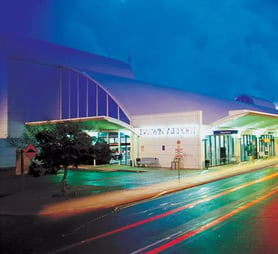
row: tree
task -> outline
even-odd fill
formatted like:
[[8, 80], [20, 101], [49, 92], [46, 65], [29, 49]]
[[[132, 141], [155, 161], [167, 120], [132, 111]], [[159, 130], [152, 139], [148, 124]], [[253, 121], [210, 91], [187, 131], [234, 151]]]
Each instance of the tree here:
[[108, 164], [112, 156], [112, 154], [109, 146], [106, 142], [98, 141], [97, 141], [93, 147], [92, 153], [96, 160], [96, 164]]
[[86, 157], [90, 156], [90, 151], [92, 151], [92, 138], [86, 133], [82, 129], [80, 123], [68, 122], [58, 123], [54, 125], [49, 125], [43, 130], [39, 132], [35, 135], [39, 148], [39, 153], [35, 158], [42, 162], [43, 167], [52, 169], [57, 170], [62, 167], [64, 169], [64, 173], [62, 181], [62, 192], [65, 193], [67, 184], [66, 182], [67, 174], [67, 170], [70, 165], [78, 166], [84, 159]]

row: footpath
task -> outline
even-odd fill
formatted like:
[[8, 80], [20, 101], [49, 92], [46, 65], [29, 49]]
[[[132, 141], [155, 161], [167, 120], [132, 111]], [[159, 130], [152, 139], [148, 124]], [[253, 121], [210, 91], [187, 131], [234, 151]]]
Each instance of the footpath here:
[[[94, 172], [101, 171], [122, 171], [124, 177], [124, 172], [135, 172], [132, 176], [134, 182], [140, 181], [140, 184], [125, 188], [117, 189], [117, 184], [113, 188], [108, 185], [106, 190], [101, 192], [92, 192], [92, 188], [97, 189], [97, 186], [81, 185], [83, 186], [69, 186], [69, 192], [65, 195], [60, 194], [60, 181], [52, 182], [48, 180], [58, 176], [44, 176], [36, 178], [30, 175], [20, 176], [15, 176], [13, 170], [0, 171], [0, 215], [9, 215], [13, 216], [32, 215], [44, 216], [52, 218], [56, 218], [74, 215], [86, 212], [112, 208], [116, 209], [129, 204], [147, 199], [158, 197], [165, 194], [211, 182], [256, 170], [269, 166], [278, 167], [278, 157], [273, 157], [265, 159], [231, 165], [226, 165], [210, 168], [206, 170], [175, 170], [155, 168], [141, 168], [118, 165], [110, 165], [83, 168], [78, 170], [90, 171]], [[157, 179], [154, 182], [150, 181], [150, 177]]]

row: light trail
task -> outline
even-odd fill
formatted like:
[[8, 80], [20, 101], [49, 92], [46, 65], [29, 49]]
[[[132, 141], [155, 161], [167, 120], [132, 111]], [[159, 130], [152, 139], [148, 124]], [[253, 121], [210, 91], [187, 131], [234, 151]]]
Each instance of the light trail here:
[[192, 231], [188, 232], [177, 238], [150, 251], [144, 253], [150, 254], [154, 254], [159, 253], [174, 246], [175, 245], [180, 243], [210, 228], [215, 226], [220, 223], [245, 210], [250, 207], [277, 193], [278, 193], [278, 189], [276, 189], [246, 204], [241, 206], [230, 212], [196, 229]]
[[127, 225], [104, 233], [78, 242], [72, 244], [56, 250], [57, 251], [51, 252], [53, 253], [57, 253], [62, 252], [67, 250], [96, 240], [102, 238], [121, 232], [125, 230], [129, 229], [157, 220], [176, 213], [192, 207], [198, 204], [212, 200], [217, 198], [231, 193], [244, 188], [260, 182], [262, 182], [278, 176], [278, 172], [272, 174], [256, 180], [240, 185], [236, 187], [220, 193], [198, 200], [177, 208], [158, 215]]

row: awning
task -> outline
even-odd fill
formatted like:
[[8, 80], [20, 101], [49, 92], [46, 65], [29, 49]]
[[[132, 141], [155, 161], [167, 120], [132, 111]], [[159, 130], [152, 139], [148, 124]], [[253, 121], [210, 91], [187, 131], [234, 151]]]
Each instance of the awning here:
[[131, 132], [135, 132], [135, 131], [131, 126], [124, 122], [110, 117], [104, 116], [98, 116], [96, 117], [89, 117], [79, 118], [65, 119], [55, 120], [43, 121], [27, 122], [24, 124], [29, 125], [43, 125], [60, 123], [67, 122], [81, 122], [85, 124], [85, 126], [87, 126], [98, 132], [111, 131], [116, 131], [123, 130], [123, 129], [131, 131]]
[[260, 129], [265, 128], [269, 130], [277, 131], [278, 129], [278, 115], [254, 111], [244, 110], [235, 110], [233, 111], [229, 111], [229, 116], [223, 118], [213, 123], [212, 122], [212, 126], [222, 129], [233, 129], [237, 128], [254, 129]]

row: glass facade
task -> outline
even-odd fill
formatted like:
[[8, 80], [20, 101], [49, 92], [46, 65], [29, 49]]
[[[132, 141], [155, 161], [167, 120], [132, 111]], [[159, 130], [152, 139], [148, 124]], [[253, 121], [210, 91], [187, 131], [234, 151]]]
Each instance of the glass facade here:
[[264, 158], [270, 156], [274, 156], [275, 154], [275, 140], [273, 135], [262, 135], [258, 138], [254, 135], [243, 135], [241, 138], [241, 160], [243, 161], [247, 161], [252, 155], [252, 159]]
[[121, 164], [126, 165], [130, 163], [130, 133], [116, 132], [99, 132], [98, 134], [98, 138], [104, 141], [108, 144], [109, 144], [111, 152], [112, 152], [112, 158], [110, 162], [110, 163]]
[[[238, 140], [232, 135], [211, 135], [206, 137], [203, 141], [205, 158], [206, 163], [209, 163], [208, 166], [215, 166], [237, 162], [242, 161], [247, 161], [253, 159], [257, 159], [275, 155], [275, 139], [273, 135], [261, 135], [259, 138], [255, 135], [242, 135]], [[240, 147], [236, 148], [237, 141]]]
[[262, 135], [259, 137], [258, 148], [258, 157], [261, 158], [267, 157], [270, 156], [274, 156], [275, 154], [275, 139], [273, 135]]
[[98, 84], [91, 78], [83, 73], [77, 71], [72, 69], [66, 68], [60, 68], [60, 103], [60, 119], [64, 119], [85, 117], [104, 116], [108, 116], [124, 122], [130, 125], [130, 120], [128, 116], [121, 107], [115, 100], [102, 86]]
[[235, 150], [234, 145], [235, 145], [233, 136], [231, 135], [209, 135], [205, 140], [203, 140], [204, 144], [205, 158], [206, 161], [209, 161], [209, 166], [216, 166], [224, 164], [228, 164], [234, 161], [235, 154]]
[[[115, 100], [102, 86], [86, 75], [75, 70], [67, 68], [60, 68], [60, 112], [60, 119], [64, 119], [88, 117], [107, 116], [124, 122], [125, 123], [130, 124], [130, 120], [128, 116]], [[112, 153], [112, 157], [111, 163], [129, 164], [130, 158], [130, 134], [125, 134], [122, 132], [98, 132], [98, 138], [109, 144]]]
[[256, 159], [257, 159], [257, 137], [254, 135], [242, 135], [241, 138], [241, 161], [246, 161], [251, 159], [249, 158]]

